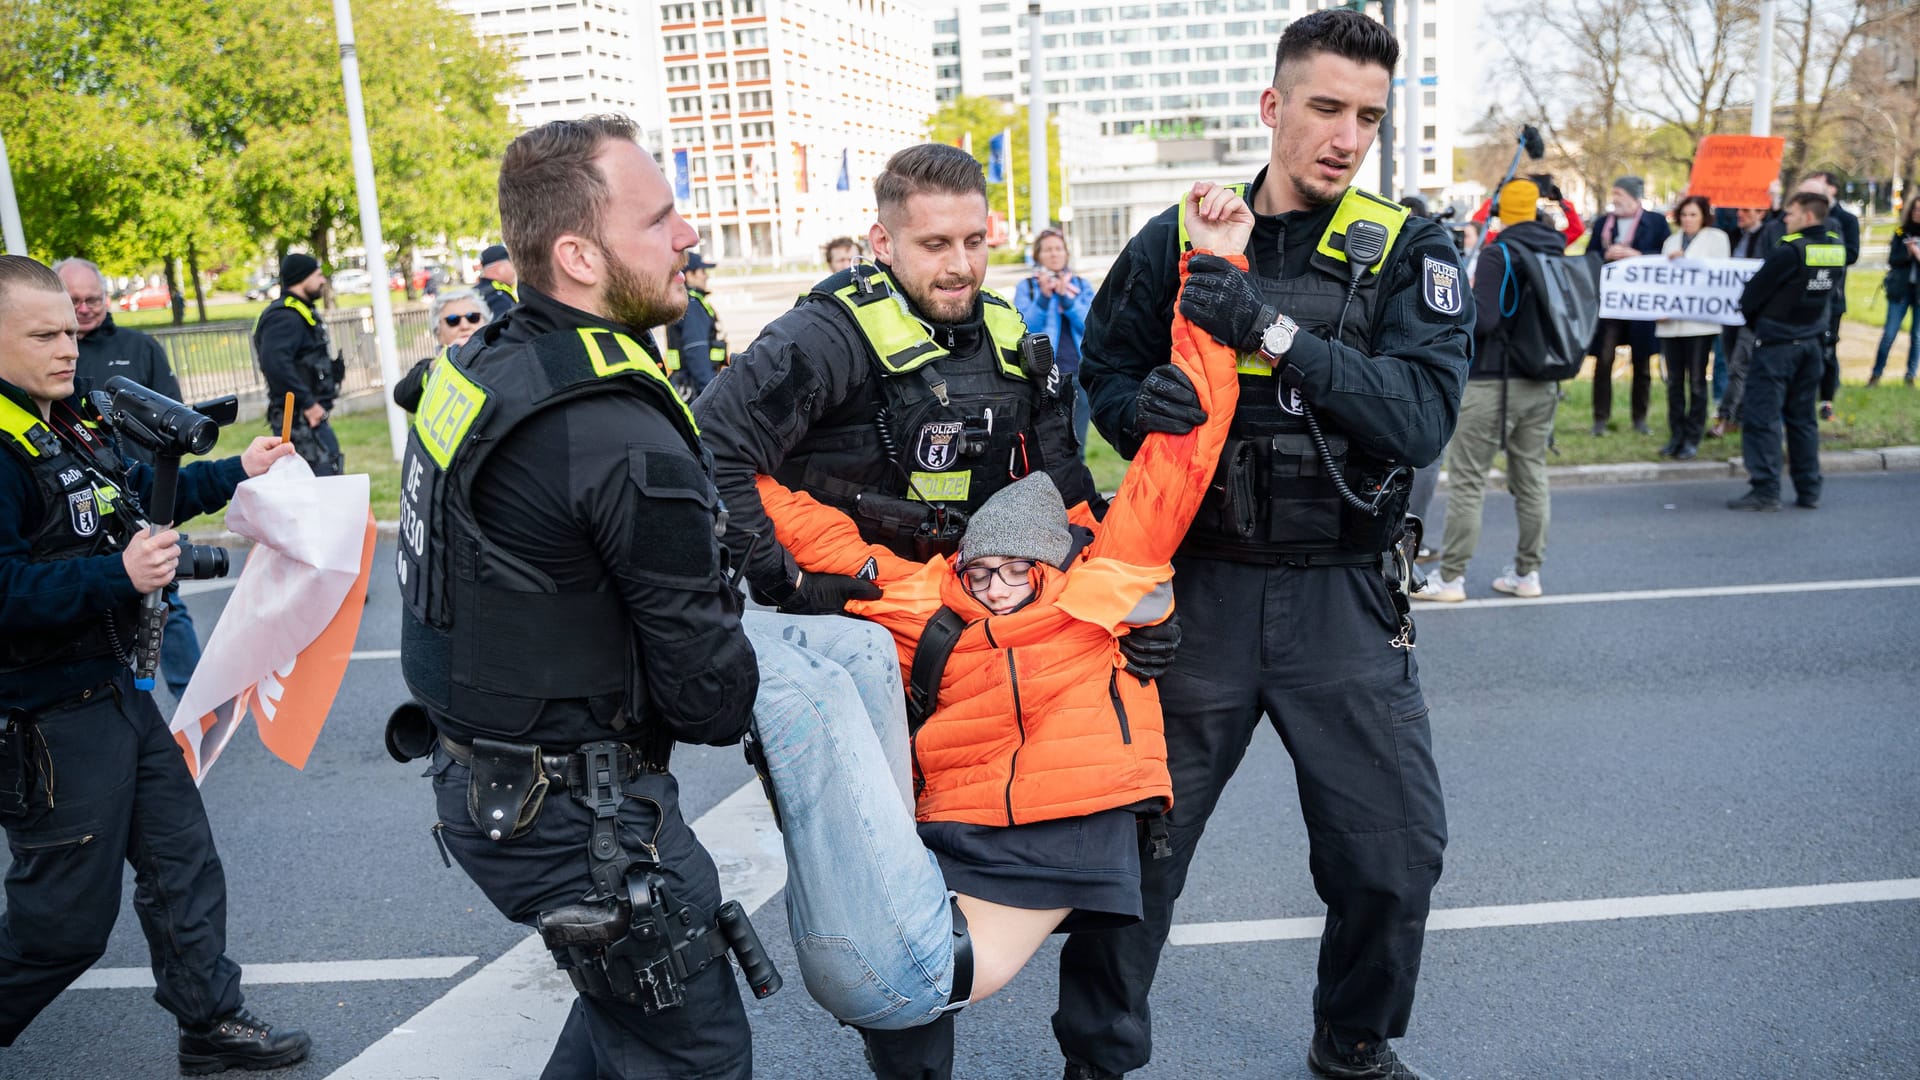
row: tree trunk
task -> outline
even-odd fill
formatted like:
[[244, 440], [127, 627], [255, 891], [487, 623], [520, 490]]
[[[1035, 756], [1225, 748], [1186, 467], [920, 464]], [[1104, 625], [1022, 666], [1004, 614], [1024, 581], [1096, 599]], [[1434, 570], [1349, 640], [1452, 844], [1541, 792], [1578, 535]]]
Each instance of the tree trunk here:
[[406, 299], [411, 302], [418, 299], [418, 291], [415, 286], [416, 275], [414, 269], [418, 261], [417, 243], [409, 238], [395, 249], [405, 251], [407, 256], [401, 268]]
[[178, 327], [184, 324], [185, 303], [179, 280], [180, 258], [175, 255], [166, 257], [164, 264], [165, 273], [169, 291], [169, 304], [172, 314], [172, 325]]
[[201, 277], [197, 262], [197, 246], [189, 240], [187, 252], [187, 265], [194, 287], [194, 296], [198, 314], [198, 321], [203, 324], [207, 322], [206, 304]]
[[[310, 250], [323, 269], [330, 269], [330, 254], [327, 241], [329, 232], [327, 224], [321, 221], [311, 229], [308, 238]], [[328, 283], [322, 294], [324, 308], [331, 311], [336, 305], [335, 294], [331, 284], [330, 273]]]

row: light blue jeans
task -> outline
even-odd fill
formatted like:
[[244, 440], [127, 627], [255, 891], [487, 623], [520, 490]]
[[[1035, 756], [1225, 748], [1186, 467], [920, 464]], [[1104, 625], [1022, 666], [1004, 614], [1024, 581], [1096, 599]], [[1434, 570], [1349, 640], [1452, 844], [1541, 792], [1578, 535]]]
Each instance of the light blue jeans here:
[[840, 616], [793, 616], [751, 610], [742, 616], [762, 674], [753, 720], [774, 787], [788, 865], [786, 898], [789, 926], [804, 983], [813, 999], [842, 1022], [865, 1028], [906, 1029], [931, 1022], [942, 1013], [952, 992], [954, 932], [948, 892], [937, 862], [918, 837], [913, 809], [903, 686], [892, 636], [874, 624]]
[[1912, 381], [1920, 369], [1920, 305], [1894, 301], [1889, 298], [1888, 313], [1876, 354], [1876, 360], [1870, 375], [1877, 379], [1883, 374], [1903, 321], [1907, 319], [1909, 310], [1914, 313], [1910, 323], [1905, 378]]

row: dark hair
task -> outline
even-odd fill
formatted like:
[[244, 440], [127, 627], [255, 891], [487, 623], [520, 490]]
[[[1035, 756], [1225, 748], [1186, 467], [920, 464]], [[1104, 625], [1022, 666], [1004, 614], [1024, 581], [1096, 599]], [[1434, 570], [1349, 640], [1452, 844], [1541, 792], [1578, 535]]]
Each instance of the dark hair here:
[[[1902, 231], [1906, 232], [1906, 226], [1920, 226], [1920, 197], [1916, 197], [1915, 193], [1909, 192], [1907, 196], [1907, 201], [1900, 219]], [[1920, 227], [1906, 234], [1909, 235], [1920, 235]]]
[[1828, 186], [1838, 190], [1843, 187], [1842, 181], [1834, 172], [1827, 170], [1817, 170], [1805, 174], [1802, 178], [1803, 183], [1808, 180], [1818, 179]]
[[45, 265], [28, 256], [5, 254], [0, 256], [0, 310], [4, 310], [6, 295], [16, 287], [26, 287], [66, 295], [65, 285], [56, 273]]
[[901, 206], [913, 195], [928, 192], [947, 194], [978, 194], [985, 198], [985, 181], [981, 165], [970, 153], [957, 147], [941, 143], [925, 143], [897, 152], [889, 160], [875, 181], [876, 209], [883, 216], [889, 209]]
[[1400, 53], [1398, 42], [1388, 27], [1362, 14], [1343, 8], [1313, 12], [1291, 22], [1281, 36], [1276, 53], [1274, 86], [1280, 88], [1282, 70], [1288, 62], [1307, 59], [1319, 53], [1332, 53], [1359, 64], [1371, 64], [1381, 66], [1391, 73], [1397, 65]]
[[823, 260], [830, 261], [833, 251], [843, 248], [852, 248], [857, 258], [862, 249], [859, 241], [850, 236], [839, 236], [830, 240], [823, 245], [822, 252]]
[[1060, 240], [1063, 247], [1070, 252], [1065, 235], [1060, 229], [1052, 228], [1045, 228], [1035, 236], [1030, 248], [1030, 256], [1035, 265], [1038, 265], [1041, 245], [1044, 240], [1051, 238], [1056, 238]]
[[1689, 205], [1697, 205], [1701, 213], [1704, 226], [1712, 225], [1714, 220], [1714, 214], [1709, 198], [1703, 195], [1687, 195], [1676, 204], [1672, 213], [1672, 219], [1675, 224], [1680, 224], [1682, 211]]
[[553, 276], [552, 246], [560, 236], [571, 233], [597, 241], [601, 235], [599, 224], [611, 196], [609, 187], [595, 160], [604, 145], [614, 140], [637, 141], [638, 127], [621, 115], [594, 115], [575, 120], [555, 120], [522, 133], [509, 144], [502, 159], [497, 191], [502, 233], [519, 278], [541, 290], [550, 289]]
[[1800, 205], [1806, 208], [1814, 214], [1816, 222], [1825, 222], [1831, 210], [1831, 203], [1825, 196], [1810, 192], [1797, 192], [1786, 201], [1788, 206]]

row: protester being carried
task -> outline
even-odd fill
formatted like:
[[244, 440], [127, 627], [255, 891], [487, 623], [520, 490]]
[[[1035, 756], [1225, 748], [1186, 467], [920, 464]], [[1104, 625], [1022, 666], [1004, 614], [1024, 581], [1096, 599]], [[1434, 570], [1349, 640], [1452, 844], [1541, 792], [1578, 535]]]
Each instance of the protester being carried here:
[[[1163, 621], [1171, 612], [1170, 561], [1214, 471], [1238, 397], [1234, 354], [1175, 315], [1173, 363], [1194, 388], [1208, 419], [1185, 435], [1150, 434], [1104, 519], [1096, 524], [1084, 502], [1067, 511], [1049, 474], [1032, 473], [996, 494], [975, 514], [956, 554], [917, 563], [862, 540], [852, 519], [762, 475], [757, 486], [781, 541], [808, 574], [865, 576], [883, 593], [846, 606], [892, 633], [913, 690], [912, 786], [907, 774], [908, 723], [898, 694], [864, 702], [864, 716], [759, 705], [754, 720], [760, 755], [782, 825], [789, 864], [788, 916], [803, 977], [814, 998], [843, 1022], [869, 1028], [908, 1029], [999, 990], [1056, 929], [1123, 925], [1140, 917], [1137, 819], [1158, 817], [1172, 803], [1157, 689], [1126, 667], [1116, 642], [1132, 626]], [[1190, 195], [1194, 257], [1212, 250], [1242, 268], [1253, 215], [1231, 190], [1201, 183]], [[816, 622], [825, 634], [843, 619], [794, 619], [798, 645]], [[780, 671], [762, 655], [763, 677], [777, 683]], [[942, 666], [928, 666], [943, 644], [949, 651]]]

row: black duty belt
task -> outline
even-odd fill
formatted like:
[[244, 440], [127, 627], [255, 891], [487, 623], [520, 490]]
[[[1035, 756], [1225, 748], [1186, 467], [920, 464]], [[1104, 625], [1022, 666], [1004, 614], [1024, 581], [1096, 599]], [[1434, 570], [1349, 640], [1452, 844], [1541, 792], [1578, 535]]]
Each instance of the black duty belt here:
[[[553, 750], [529, 746], [529, 757], [534, 750], [539, 753], [541, 771], [554, 781], [566, 783], [570, 789], [577, 789], [585, 783], [586, 755], [576, 750]], [[456, 740], [444, 734], [438, 734], [439, 743], [455, 761], [469, 768], [473, 766], [473, 746]], [[629, 751], [628, 778], [649, 772], [665, 773], [664, 769], [658, 769], [645, 763], [642, 747], [626, 744]]]
[[1286, 566], [1298, 568], [1339, 567], [1379, 567], [1383, 558], [1391, 552], [1370, 553], [1348, 552], [1284, 552], [1222, 546], [1186, 544], [1176, 552], [1179, 556], [1264, 566]]
[[1756, 338], [1755, 348], [1794, 345], [1803, 343], [1823, 341], [1825, 332], [1821, 330], [1808, 335], [1786, 339], [1772, 339], [1762, 340]]

